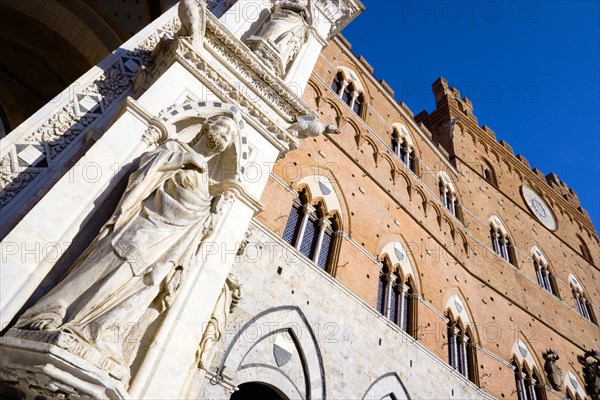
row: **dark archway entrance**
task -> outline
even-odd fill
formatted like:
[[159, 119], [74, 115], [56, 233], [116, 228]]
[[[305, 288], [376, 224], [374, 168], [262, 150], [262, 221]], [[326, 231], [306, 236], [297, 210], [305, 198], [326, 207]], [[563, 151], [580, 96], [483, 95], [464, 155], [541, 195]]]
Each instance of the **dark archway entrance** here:
[[280, 392], [274, 388], [268, 385], [256, 382], [249, 382], [243, 384], [239, 386], [239, 390], [234, 393], [229, 400], [288, 400], [288, 398]]

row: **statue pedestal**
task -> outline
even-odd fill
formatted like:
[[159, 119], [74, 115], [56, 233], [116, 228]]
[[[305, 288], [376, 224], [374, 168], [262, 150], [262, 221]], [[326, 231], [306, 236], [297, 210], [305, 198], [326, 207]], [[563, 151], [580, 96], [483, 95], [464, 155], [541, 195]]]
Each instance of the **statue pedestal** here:
[[[58, 399], [62, 398], [75, 399], [123, 399], [130, 398], [121, 380], [112, 375], [129, 374], [128, 370], [103, 357], [89, 346], [82, 344], [67, 333], [57, 332], [23, 331], [12, 328], [5, 337], [0, 338], [0, 378], [6, 385], [17, 389], [23, 393], [26, 399], [47, 398]], [[95, 364], [105, 364], [104, 370]], [[113, 373], [105, 372], [112, 367]]]
[[280, 77], [284, 77], [286, 70], [286, 66], [280, 56], [279, 51], [270, 39], [258, 36], [252, 36], [246, 40], [245, 43], [253, 52], [259, 58], [274, 72]]

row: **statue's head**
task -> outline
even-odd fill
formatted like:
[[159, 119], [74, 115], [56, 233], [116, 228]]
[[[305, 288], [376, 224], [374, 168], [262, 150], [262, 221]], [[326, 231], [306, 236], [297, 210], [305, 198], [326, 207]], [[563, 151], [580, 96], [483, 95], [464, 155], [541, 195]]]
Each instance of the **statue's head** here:
[[213, 153], [220, 153], [232, 143], [237, 133], [237, 125], [234, 119], [226, 115], [216, 115], [208, 118], [204, 123], [202, 130], [205, 140], [206, 148]]

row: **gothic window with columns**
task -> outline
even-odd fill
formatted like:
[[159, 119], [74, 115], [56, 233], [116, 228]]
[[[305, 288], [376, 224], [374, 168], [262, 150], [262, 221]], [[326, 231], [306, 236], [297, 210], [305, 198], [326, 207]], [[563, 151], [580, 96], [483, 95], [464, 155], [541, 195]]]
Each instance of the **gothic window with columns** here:
[[401, 275], [399, 271], [394, 271], [386, 260], [378, 281], [378, 286], [377, 309], [382, 315], [390, 320], [400, 327], [403, 331], [414, 337], [415, 333], [416, 311], [416, 307], [417, 295], [414, 290], [410, 279], [402, 279]]
[[495, 173], [492, 167], [487, 161], [483, 161], [482, 168], [482, 177], [489, 183], [495, 187], [497, 187], [497, 181]]
[[590, 322], [597, 323], [593, 312], [593, 308], [587, 296], [581, 288], [571, 285], [573, 294], [575, 300], [576, 306], [578, 313]]
[[339, 96], [341, 92], [342, 86], [342, 82], [344, 82], [344, 76], [342, 72], [340, 70], [334, 77], [331, 87], [333, 91], [334, 92]]
[[310, 204], [306, 191], [301, 191], [292, 206], [290, 211], [283, 235], [283, 239], [288, 243], [293, 246], [302, 254], [311, 260], [322, 269], [331, 273], [332, 256], [337, 233], [340, 232], [338, 222], [336, 216], [327, 216], [324, 205], [320, 202], [314, 204]]
[[567, 389], [566, 395], [565, 398], [567, 400], [582, 400], [580, 395], [578, 394], [573, 395], [570, 390], [571, 389]]
[[534, 253], [533, 260], [533, 264], [535, 271], [537, 280], [539, 285], [544, 289], [550, 293], [558, 297], [558, 291], [556, 287], [555, 279], [546, 261], [540, 257], [537, 257]]
[[447, 311], [447, 316], [449, 320], [447, 327], [448, 343], [448, 363], [451, 366], [473, 383], [478, 384], [477, 367], [477, 363], [475, 349], [472, 339], [472, 334], [469, 328], [464, 326], [460, 319], [454, 319], [451, 312]]
[[587, 246], [583, 240], [579, 235], [576, 235], [580, 243], [579, 245], [580, 253], [585, 260], [593, 264], [591, 254]]
[[438, 182], [440, 194], [440, 199], [443, 205], [451, 214], [457, 218], [459, 218], [458, 208], [458, 199], [456, 191], [451, 181], [447, 174], [443, 173], [438, 176]]
[[415, 172], [414, 153], [414, 148], [409, 142], [405, 134], [400, 134], [397, 128], [393, 127], [392, 133], [391, 148], [393, 152], [408, 169]]
[[338, 71], [334, 77], [331, 86], [332, 90], [341, 98], [343, 102], [347, 104], [358, 116], [362, 118], [362, 108], [365, 101], [365, 98], [361, 90], [357, 86], [357, 84], [346, 77], [343, 71]]
[[490, 227], [490, 233], [492, 248], [494, 252], [500, 257], [511, 264], [516, 265], [516, 259], [514, 254], [514, 250], [507, 231], [501, 226], [492, 223]]
[[517, 360], [513, 359], [512, 364], [515, 374], [515, 379], [516, 391], [518, 400], [542, 400], [546, 398], [544, 388], [544, 386], [538, 377], [537, 373], [534, 371], [530, 371], [525, 364], [521, 364]]

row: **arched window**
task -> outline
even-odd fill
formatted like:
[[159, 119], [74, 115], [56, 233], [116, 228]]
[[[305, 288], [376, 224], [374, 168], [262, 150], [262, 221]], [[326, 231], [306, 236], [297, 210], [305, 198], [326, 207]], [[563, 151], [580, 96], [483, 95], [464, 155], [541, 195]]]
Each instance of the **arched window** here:
[[497, 217], [492, 217], [492, 221], [493, 221], [490, 227], [490, 234], [492, 246], [493, 251], [500, 257], [511, 264], [516, 265], [513, 246], [510, 240], [509, 236], [507, 232]]
[[409, 170], [415, 172], [414, 154], [415, 154], [413, 147], [407, 138], [407, 132], [399, 133], [397, 128], [395, 126], [392, 130], [391, 147], [392, 151]]
[[546, 259], [538, 248], [535, 246], [532, 250], [533, 265], [535, 270], [537, 280], [539, 285], [544, 289], [550, 293], [558, 297], [558, 292], [556, 282], [554, 276], [549, 268], [548, 263]]
[[554, 278], [552, 274], [547, 265], [540, 260], [534, 258], [533, 262], [537, 277], [539, 285], [553, 295], [557, 296], [556, 286], [554, 283]]
[[322, 269], [327, 271], [330, 264], [335, 235], [335, 233], [340, 229], [335, 217], [326, 217], [324, 207], [320, 202], [313, 206], [309, 204], [306, 192], [302, 191], [294, 202], [291, 208], [283, 235], [283, 239], [288, 243], [293, 246], [302, 254], [313, 261]]
[[345, 81], [343, 74], [340, 70], [335, 76], [332, 83], [331, 87], [334, 92], [339, 96], [341, 97], [341, 91], [343, 84]]
[[362, 104], [363, 106], [364, 100], [364, 96], [360, 93], [355, 91], [356, 96], [354, 97], [353, 102], [351, 105], [352, 110], [358, 115], [361, 116]]
[[517, 360], [513, 359], [511, 363], [515, 371], [515, 383], [518, 400], [540, 400], [545, 399], [544, 386], [539, 379], [535, 371], [530, 372], [524, 364], [520, 364]]
[[399, 272], [393, 272], [388, 260], [386, 259], [383, 270], [378, 281], [378, 287], [377, 310], [384, 316], [396, 324], [405, 332], [414, 337], [415, 333], [415, 322], [416, 304], [417, 296], [413, 289], [413, 285], [408, 279], [404, 284]]
[[572, 286], [573, 295], [575, 300], [577, 310], [579, 314], [591, 322], [597, 323], [593, 312], [593, 308], [587, 296], [581, 288], [573, 285]]
[[483, 161], [482, 168], [482, 177], [488, 182], [495, 187], [497, 187], [497, 181], [496, 176], [493, 169], [489, 163], [485, 161]]
[[475, 346], [472, 342], [472, 335], [470, 331], [464, 327], [460, 319], [454, 320], [452, 315], [449, 311], [447, 314], [449, 321], [447, 326], [448, 334], [448, 363], [460, 373], [474, 383], [478, 383], [477, 370], [477, 363], [475, 351]]
[[440, 199], [445, 208], [454, 216], [458, 218], [458, 200], [454, 186], [448, 175], [444, 171], [438, 175], [438, 182], [440, 194]]
[[400, 147], [399, 144], [399, 136], [396, 129], [395, 128], [392, 132], [391, 141], [391, 146], [392, 152], [398, 156], [399, 156]]
[[393, 271], [391, 266], [386, 259], [379, 279], [378, 288], [378, 310], [382, 315], [396, 323], [398, 322], [398, 301], [399, 297], [398, 292], [398, 284], [400, 281], [397, 274]]
[[[365, 98], [360, 87], [360, 85], [351, 80], [348, 80], [343, 71], [338, 71], [334, 77], [331, 87], [334, 92], [341, 98], [343, 102], [347, 104], [358, 116], [362, 118], [362, 107], [365, 102]], [[351, 79], [357, 79], [354, 73], [350, 71]]]
[[416, 321], [417, 299], [417, 295], [413, 288], [413, 284], [408, 279], [403, 286], [402, 292], [401, 315], [400, 326], [403, 331], [414, 337], [416, 336]]
[[578, 235], [577, 236], [577, 237], [580, 243], [579, 245], [580, 253], [585, 260], [593, 264], [593, 262], [591, 254], [587, 246], [582, 238]]
[[350, 105], [352, 99], [352, 95], [354, 92], [354, 86], [352, 83], [345, 85], [341, 93], [341, 97], [342, 99], [346, 104]]

